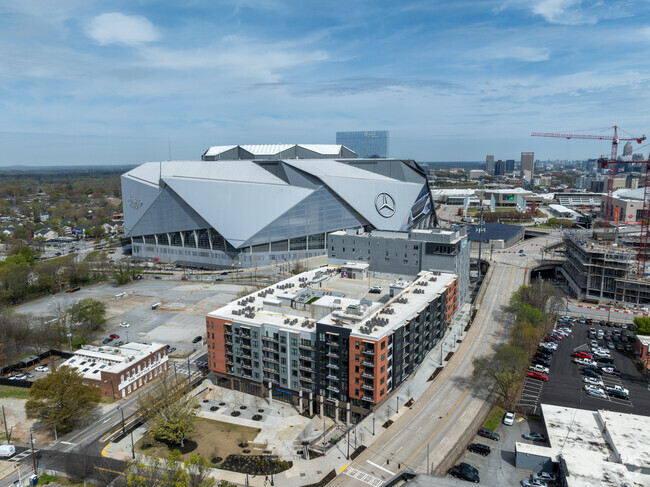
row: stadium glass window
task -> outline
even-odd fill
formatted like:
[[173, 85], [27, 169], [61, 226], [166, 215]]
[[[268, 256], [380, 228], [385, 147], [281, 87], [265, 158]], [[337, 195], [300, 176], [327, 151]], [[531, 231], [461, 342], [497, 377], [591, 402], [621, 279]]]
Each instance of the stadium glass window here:
[[304, 237], [300, 237], [292, 238], [290, 240], [290, 250], [305, 250], [306, 248], [307, 241], [306, 237], [302, 236]]
[[182, 245], [181, 236], [179, 232], [174, 232], [170, 234], [171, 238], [170, 246], [182, 247]]
[[222, 236], [215, 230], [211, 228], [210, 230], [210, 234], [212, 241], [212, 246], [213, 250], [219, 250], [223, 251], [226, 249], [225, 246], [225, 242]]
[[156, 244], [155, 236], [153, 235], [147, 235], [145, 236], [144, 237], [145, 243], [150, 244]]
[[269, 252], [269, 244], [259, 244], [261, 245], [256, 245], [252, 246], [252, 251], [255, 253]]
[[288, 240], [281, 240], [283, 241], [272, 242], [271, 245], [271, 252], [284, 252], [288, 251]]
[[308, 250], [319, 249], [326, 249], [325, 234], [323, 233], [320, 234], [316, 234], [308, 236]]
[[191, 231], [185, 231], [184, 234], [184, 245], [185, 247], [194, 248], [196, 247], [196, 243], [194, 233], [194, 231], [189, 230]]
[[198, 247], [204, 249], [210, 249], [210, 247], [209, 234], [207, 229], [203, 229], [198, 231]]

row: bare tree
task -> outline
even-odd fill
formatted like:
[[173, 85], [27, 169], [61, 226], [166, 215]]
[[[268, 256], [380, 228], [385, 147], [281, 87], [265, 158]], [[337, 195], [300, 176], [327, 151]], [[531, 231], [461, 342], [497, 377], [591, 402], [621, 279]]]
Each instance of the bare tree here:
[[66, 455], [64, 464], [65, 472], [69, 479], [75, 482], [84, 482], [90, 478], [94, 471], [94, 462], [91, 457], [84, 453], [77, 451], [78, 452]]

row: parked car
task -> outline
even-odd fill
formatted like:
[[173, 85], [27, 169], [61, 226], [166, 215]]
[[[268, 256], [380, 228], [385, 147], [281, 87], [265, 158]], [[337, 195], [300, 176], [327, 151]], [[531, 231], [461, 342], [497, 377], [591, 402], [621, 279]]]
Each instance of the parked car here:
[[530, 367], [529, 365], [529, 370], [537, 371], [543, 373], [548, 374], [549, 372], [549, 368], [541, 365], [531, 365]]
[[587, 394], [593, 397], [604, 399], [607, 399], [607, 395], [602, 389], [598, 388], [599, 389], [590, 389], [586, 391]]
[[604, 387], [604, 384], [602, 380], [598, 378], [598, 379], [590, 377], [583, 377], [583, 382], [587, 384], [600, 387]]
[[550, 362], [547, 360], [542, 358], [536, 357], [532, 360], [533, 365], [541, 365], [545, 367], [550, 367]]
[[38, 366], [33, 370], [40, 372], [49, 372], [50, 370], [49, 366], [45, 365], [40, 365], [42, 366]]
[[453, 467], [449, 470], [449, 474], [457, 478], [478, 483], [480, 482], [478, 471], [476, 468], [462, 461], [461, 463]]
[[102, 340], [102, 344], [106, 345], [107, 344], [111, 343], [113, 340], [113, 339], [109, 337], [110, 338], [106, 338]]
[[477, 453], [483, 456], [488, 456], [491, 452], [491, 448], [487, 445], [486, 445], [479, 443], [473, 443], [467, 446], [468, 450], [471, 452]]
[[595, 370], [589, 369], [585, 369], [581, 372], [587, 377], [596, 378], [600, 379], [601, 376], [600, 373], [593, 371]]
[[536, 472], [531, 475], [531, 479], [534, 480], [540, 480], [546, 482], [556, 482], [557, 479], [556, 476], [550, 473], [546, 472]]
[[531, 378], [539, 380], [545, 381], [549, 380], [547, 375], [540, 372], [535, 371], [527, 370], [526, 375]]
[[580, 358], [586, 358], [591, 359], [593, 358], [592, 354], [584, 351], [577, 351], [572, 354], [573, 357]]
[[539, 480], [533, 480], [532, 478], [528, 478], [521, 481], [521, 485], [525, 487], [548, 487], [548, 485], [546, 482]]
[[535, 432], [530, 432], [532, 433], [526, 433], [522, 435], [523, 438], [528, 440], [537, 441], [546, 441], [547, 438], [544, 434]]
[[120, 327], [129, 328], [130, 326], [130, 324], [126, 322], [122, 322], [120, 325]]
[[507, 411], [509, 412], [506, 412], [503, 418], [503, 424], [510, 426], [514, 424], [515, 414], [515, 413], [511, 411]]
[[192, 343], [197, 343], [201, 341], [202, 340], [202, 336], [199, 336], [195, 337], [192, 341]]
[[[16, 450], [14, 445], [0, 445], [0, 457], [3, 458], [9, 458], [15, 454]], [[17, 485], [18, 481], [16, 481]]]
[[119, 335], [115, 334], [110, 334], [109, 337], [113, 339], [119, 339], [120, 337]]
[[584, 387], [584, 389], [586, 392], [594, 389], [601, 389], [601, 387], [594, 385], [589, 384], [585, 384]]
[[496, 433], [492, 430], [485, 428], [480, 428], [477, 434], [482, 437], [494, 440], [495, 441], [499, 441], [500, 439], [500, 435]]
[[382, 288], [378, 286], [374, 286], [370, 288], [369, 292], [375, 294], [380, 294], [382, 290]]
[[629, 400], [629, 394], [617, 389], [608, 389], [607, 392], [611, 397], [615, 397], [621, 399]]
[[616, 385], [612, 386], [608, 386], [606, 389], [607, 393], [608, 392], [612, 390], [616, 390], [621, 392], [627, 395], [629, 395], [629, 390], [620, 385]]

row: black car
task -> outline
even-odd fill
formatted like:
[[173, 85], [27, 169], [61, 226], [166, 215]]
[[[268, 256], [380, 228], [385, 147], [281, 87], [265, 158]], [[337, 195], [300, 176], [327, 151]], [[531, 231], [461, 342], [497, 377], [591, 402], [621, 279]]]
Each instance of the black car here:
[[500, 439], [500, 435], [489, 429], [485, 428], [481, 428], [478, 432], [478, 436], [494, 440], [495, 441], [499, 441]]
[[588, 370], [590, 370], [597, 373], [600, 373], [600, 369], [598, 366], [588, 365], [581, 367], [581, 369], [584, 373], [585, 372]]
[[224, 272], [226, 271], [222, 272], [221, 271], [221, 275], [228, 275], [228, 272]]
[[113, 340], [113, 339], [109, 337], [102, 340], [102, 344], [107, 344], [112, 342]]
[[623, 391], [622, 391], [615, 389], [608, 389], [607, 392], [610, 396], [615, 397], [621, 399], [629, 400], [629, 396]]
[[613, 364], [614, 362], [615, 361], [611, 358], [607, 357], [604, 357], [596, 359], [596, 361], [599, 366], [605, 364]]
[[596, 378], [599, 379], [601, 378], [601, 374], [600, 371], [595, 371], [591, 369], [583, 369], [582, 372], [586, 377]]
[[202, 340], [202, 336], [199, 336], [195, 337], [192, 341], [192, 343], [197, 343], [201, 341]]
[[555, 350], [551, 348], [541, 347], [541, 345], [538, 349], [538, 354], [539, 352], [544, 353], [549, 355], [553, 355], [555, 352]]
[[479, 483], [480, 481], [478, 474], [478, 470], [474, 467], [462, 461], [461, 463], [453, 467], [449, 470], [449, 474], [457, 478], [464, 480], [471, 481], [475, 483]]
[[535, 365], [537, 364], [542, 365], [546, 367], [550, 367], [550, 361], [546, 360], [542, 358], [537, 358], [537, 357], [533, 359], [532, 364]]
[[488, 456], [491, 452], [491, 448], [487, 445], [486, 445], [479, 443], [473, 443], [467, 446], [468, 450], [471, 452], [477, 453], [483, 456]]

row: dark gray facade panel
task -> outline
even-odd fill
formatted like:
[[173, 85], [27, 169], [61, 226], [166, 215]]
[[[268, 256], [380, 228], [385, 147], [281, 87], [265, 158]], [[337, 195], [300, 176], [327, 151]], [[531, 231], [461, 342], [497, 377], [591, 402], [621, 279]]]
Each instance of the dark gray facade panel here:
[[156, 200], [147, 208], [145, 212], [131, 231], [129, 236], [141, 235], [206, 228], [210, 226], [202, 217], [180, 198], [167, 186]]
[[323, 187], [306, 198], [259, 232], [252, 238], [247, 241], [243, 246], [254, 245], [258, 243], [277, 241], [295, 237], [328, 232], [347, 227], [361, 226], [365, 223], [359, 219], [334, 195], [327, 189]]

